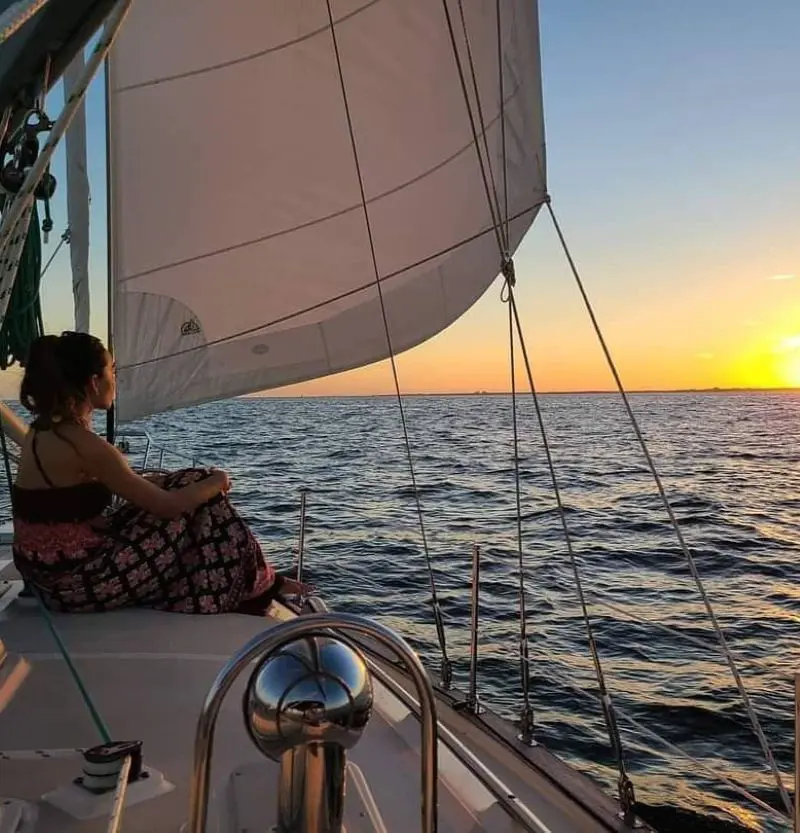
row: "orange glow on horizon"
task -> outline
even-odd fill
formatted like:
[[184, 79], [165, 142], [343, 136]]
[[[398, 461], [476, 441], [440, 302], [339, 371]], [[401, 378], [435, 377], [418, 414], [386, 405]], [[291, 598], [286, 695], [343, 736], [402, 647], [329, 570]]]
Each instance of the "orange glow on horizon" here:
[[[657, 345], [645, 345], [639, 350], [628, 344], [613, 354], [625, 388], [630, 391], [708, 390], [717, 389], [773, 389], [800, 388], [800, 336], [797, 348], [790, 339], [760, 339], [734, 346], [731, 350], [693, 352], [683, 348], [665, 349]], [[423, 345], [396, 358], [401, 392], [408, 394], [502, 393], [510, 390], [507, 345], [476, 345], [462, 352], [449, 349], [445, 335], [440, 342]], [[599, 346], [581, 343], [573, 350], [569, 345], [529, 351], [537, 389], [541, 392], [600, 392], [617, 390]], [[382, 362], [368, 367], [268, 392], [280, 396], [324, 396], [390, 394], [394, 391], [389, 362]], [[518, 351], [516, 381], [518, 392], [528, 392], [528, 380]]]
[[[699, 257], [652, 267], [646, 295], [616, 290], [613, 282], [619, 278], [616, 266], [607, 264], [608, 252], [601, 251], [585, 270], [593, 276], [589, 288], [595, 312], [625, 388], [632, 391], [800, 388], [800, 311], [798, 270], [788, 257], [769, 264], [758, 263], [767, 246], [757, 246], [754, 260], [729, 260], [716, 254], [704, 262]], [[613, 391], [617, 387], [561, 254], [548, 252], [547, 239], [534, 228], [529, 248], [518, 258], [517, 300], [537, 389], [542, 392]], [[396, 358], [401, 391], [408, 394], [509, 392], [508, 314], [496, 283], [473, 308], [442, 334]], [[273, 391], [276, 396], [392, 394], [394, 387], [388, 361], [376, 365]], [[519, 344], [516, 349], [518, 391], [529, 390]], [[682, 281], [673, 279], [679, 268]]]

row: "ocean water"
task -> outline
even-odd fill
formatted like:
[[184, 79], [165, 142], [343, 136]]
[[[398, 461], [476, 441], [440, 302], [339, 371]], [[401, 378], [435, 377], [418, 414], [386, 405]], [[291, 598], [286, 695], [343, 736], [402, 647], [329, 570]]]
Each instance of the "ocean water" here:
[[[700, 597], [619, 398], [614, 395], [553, 395], [540, 398], [567, 518], [609, 692], [617, 706], [627, 765], [644, 813], [661, 831], [783, 829], [701, 767], [705, 764], [778, 808], [778, 794]], [[299, 524], [299, 489], [309, 487], [305, 562], [309, 576], [335, 609], [369, 615], [403, 633], [435, 670], [440, 657], [432, 615], [430, 586], [396, 400], [389, 398], [243, 399], [162, 415], [142, 423], [158, 441], [230, 471], [234, 497], [274, 561], [286, 568], [293, 563]], [[800, 563], [800, 393], [632, 395], [632, 402], [709, 596], [788, 786], [793, 765], [793, 674], [800, 671]], [[407, 397], [405, 405], [429, 552], [457, 682], [467, 686], [472, 545], [481, 550], [479, 693], [486, 705], [514, 720], [521, 708], [519, 576], [511, 400], [508, 396]], [[530, 660], [528, 672], [539, 741], [613, 790], [617, 774], [597, 697], [597, 686], [572, 571], [531, 398], [518, 400], [524, 583]], [[629, 717], [693, 758], [694, 762], [631, 726]], [[164, 465], [185, 465], [180, 458], [166, 455]]]

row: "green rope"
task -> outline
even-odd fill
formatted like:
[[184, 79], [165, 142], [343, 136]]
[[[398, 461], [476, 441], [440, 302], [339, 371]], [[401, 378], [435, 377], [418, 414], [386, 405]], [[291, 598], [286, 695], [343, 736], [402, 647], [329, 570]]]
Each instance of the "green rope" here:
[[35, 585], [31, 584], [30, 586], [37, 600], [39, 608], [56, 643], [71, 675], [78, 689], [82, 699], [104, 743], [112, 743], [112, 737], [71, 657], [69, 652], [59, 633], [52, 616]]
[[42, 249], [38, 207], [34, 201], [28, 233], [23, 249], [16, 278], [4, 321], [0, 330], [0, 370], [5, 370], [16, 362], [23, 363], [33, 341], [44, 333], [40, 295], [40, 287], [42, 271]]

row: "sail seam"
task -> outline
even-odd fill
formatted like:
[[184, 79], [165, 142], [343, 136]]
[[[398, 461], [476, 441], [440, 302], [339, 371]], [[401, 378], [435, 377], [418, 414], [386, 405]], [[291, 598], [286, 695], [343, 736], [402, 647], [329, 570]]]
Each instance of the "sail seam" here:
[[[362, 203], [359, 202], [321, 217], [253, 239], [184, 259], [138, 272], [120, 279], [116, 283], [121, 284], [169, 269], [187, 265], [208, 258], [238, 250], [296, 232], [301, 231], [363, 209]], [[418, 175], [398, 185], [367, 200], [367, 204], [371, 205], [397, 193], [425, 179], [455, 161], [475, 146], [474, 139], [450, 156]], [[514, 99], [521, 88], [518, 84], [497, 115], [485, 126], [486, 133], [501, 119], [504, 107]]]
[[[111, 93], [115, 95], [168, 83], [213, 72], [260, 59], [294, 46], [324, 34], [328, 31], [329, 25], [324, 26], [293, 39], [257, 52], [211, 65], [191, 70], [120, 87]], [[365, 5], [343, 16], [336, 21], [337, 26], [367, 10], [382, 0], [370, 0]]]
[[[318, 311], [330, 305], [376, 287], [375, 281], [370, 281], [322, 302], [259, 325], [182, 350], [138, 362], [118, 365], [120, 370], [125, 370], [144, 366], [191, 353], [261, 332], [275, 326], [310, 313]], [[380, 285], [426, 263], [453, 252], [462, 247], [479, 239], [495, 230], [493, 225], [475, 234], [403, 268], [383, 276], [378, 279]], [[517, 220], [538, 209], [546, 199], [544, 197], [512, 216], [508, 222]]]

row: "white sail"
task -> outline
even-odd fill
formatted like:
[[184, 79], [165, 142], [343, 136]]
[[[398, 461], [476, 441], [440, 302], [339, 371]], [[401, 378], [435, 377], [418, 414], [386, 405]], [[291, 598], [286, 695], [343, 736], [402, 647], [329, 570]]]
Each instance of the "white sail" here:
[[[89, 208], [90, 194], [87, 167], [86, 132], [86, 115], [85, 106], [82, 102], [66, 134], [66, 166], [68, 223], [70, 232], [70, 252], [75, 320], [75, 330], [88, 333], [90, 327], [89, 250]], [[84, 69], [84, 57], [81, 50], [66, 69], [64, 75], [64, 97], [66, 103], [71, 97]]]
[[[115, 347], [119, 373], [119, 416], [123, 421], [163, 410], [306, 380], [384, 359], [390, 352], [375, 278], [380, 279], [392, 349], [397, 353], [425, 340], [455, 321], [484, 292], [500, 271], [501, 257], [483, 173], [507, 223], [512, 253], [531, 223], [546, 193], [537, 8], [532, 0], [476, 0], [464, 3], [465, 27], [456, 0], [447, 5], [485, 163], [482, 173], [443, 1], [435, 0], [331, 0], [332, 31], [327, 0], [137, 0], [113, 53], [110, 105]], [[480, 115], [473, 92], [473, 72], [479, 91]]]

